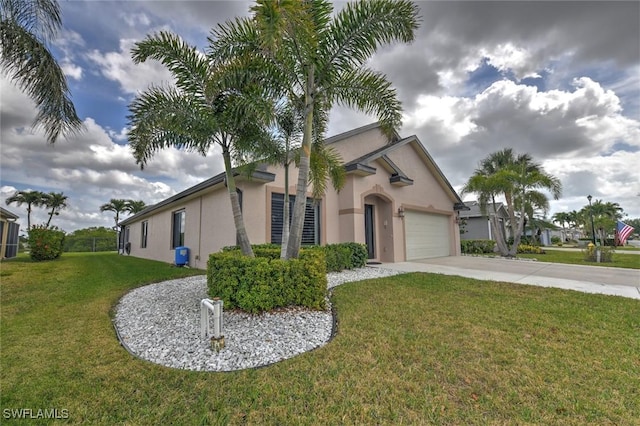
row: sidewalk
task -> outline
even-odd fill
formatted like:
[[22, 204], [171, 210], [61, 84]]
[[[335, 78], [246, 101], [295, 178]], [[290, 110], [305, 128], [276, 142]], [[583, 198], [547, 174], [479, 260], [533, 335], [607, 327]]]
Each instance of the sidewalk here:
[[640, 300], [640, 270], [606, 267], [562, 264], [546, 262], [465, 256], [452, 256], [406, 262], [380, 264], [380, 267], [406, 272], [427, 272], [462, 276], [476, 279], [508, 282], [573, 290], [585, 292], [621, 296]]

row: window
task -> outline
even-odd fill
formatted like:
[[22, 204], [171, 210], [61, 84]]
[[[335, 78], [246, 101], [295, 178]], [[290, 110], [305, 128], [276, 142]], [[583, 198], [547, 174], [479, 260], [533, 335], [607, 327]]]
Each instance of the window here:
[[[320, 203], [316, 200], [307, 197], [307, 200], [302, 239], [302, 245], [309, 245], [320, 244]], [[271, 208], [271, 243], [278, 244], [282, 242], [284, 203], [284, 194], [272, 193]], [[289, 196], [289, 219], [291, 224], [294, 203], [295, 201], [295, 196]]]
[[141, 224], [141, 248], [146, 248], [147, 246], [148, 223], [148, 222], [149, 221], [143, 221]]
[[173, 213], [172, 228], [172, 248], [174, 249], [184, 245], [186, 215], [184, 209]]

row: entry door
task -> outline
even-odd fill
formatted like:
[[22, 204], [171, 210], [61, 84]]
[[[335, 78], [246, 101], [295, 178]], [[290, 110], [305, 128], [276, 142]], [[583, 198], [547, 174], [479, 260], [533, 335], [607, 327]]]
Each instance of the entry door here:
[[374, 216], [374, 205], [369, 204], [365, 204], [365, 242], [367, 247], [368, 253], [368, 258], [371, 259], [375, 258], [375, 236], [374, 223], [375, 225]]

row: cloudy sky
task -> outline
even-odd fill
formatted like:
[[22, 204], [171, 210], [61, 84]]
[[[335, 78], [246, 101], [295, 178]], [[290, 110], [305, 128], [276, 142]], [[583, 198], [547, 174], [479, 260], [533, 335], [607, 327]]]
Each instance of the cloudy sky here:
[[[371, 67], [384, 72], [396, 87], [404, 108], [404, 125], [399, 131], [402, 136], [416, 134], [458, 191], [484, 156], [509, 146], [519, 153], [529, 153], [551, 173], [561, 179], [564, 189], [561, 200], [551, 202], [551, 213], [581, 209], [587, 202], [586, 196], [619, 203], [630, 218], [640, 217], [640, 5], [635, 1], [506, 2], [419, 1], [422, 21], [415, 43], [385, 47], [372, 58]], [[32, 102], [1, 75], [1, 166], [0, 203], [21, 216], [21, 227], [26, 228], [26, 207], [6, 206], [4, 200], [18, 189], [62, 192], [69, 197], [69, 206], [52, 223], [68, 232], [90, 226], [113, 226], [112, 214], [99, 212], [99, 206], [113, 198], [137, 199], [153, 204], [224, 170], [219, 153], [212, 151], [207, 158], [170, 149], [158, 154], [142, 172], [136, 165], [127, 145], [127, 106], [137, 93], [170, 77], [159, 63], [132, 64], [130, 50], [135, 42], [158, 30], [170, 30], [202, 49], [211, 28], [220, 22], [247, 14], [251, 3], [239, 1], [62, 1], [64, 29], [51, 47], [66, 73], [78, 113], [85, 123], [86, 132], [48, 146], [42, 133], [29, 127], [36, 114]], [[376, 118], [335, 108], [332, 112], [328, 136], [373, 122]], [[33, 224], [46, 221], [45, 209], [35, 209]]]

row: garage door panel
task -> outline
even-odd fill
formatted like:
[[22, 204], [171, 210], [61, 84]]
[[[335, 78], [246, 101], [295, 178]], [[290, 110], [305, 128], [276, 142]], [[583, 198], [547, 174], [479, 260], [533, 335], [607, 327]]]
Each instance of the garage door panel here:
[[450, 236], [449, 217], [445, 215], [434, 214], [414, 211], [405, 211], [406, 253], [407, 260], [413, 260], [425, 258], [448, 256], [450, 255]]

